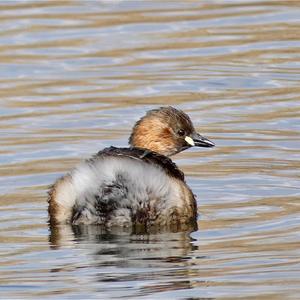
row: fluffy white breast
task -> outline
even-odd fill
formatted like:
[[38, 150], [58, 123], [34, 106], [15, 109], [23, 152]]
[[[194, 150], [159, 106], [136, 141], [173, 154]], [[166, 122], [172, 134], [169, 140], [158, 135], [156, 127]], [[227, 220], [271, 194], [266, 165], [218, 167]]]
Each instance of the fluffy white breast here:
[[128, 191], [128, 197], [140, 200], [149, 198], [150, 193], [153, 198], [169, 199], [173, 199], [175, 203], [180, 197], [180, 188], [179, 188], [176, 180], [166, 174], [166, 173], [161, 167], [147, 163], [137, 159], [122, 157], [107, 157], [94, 160], [93, 163], [84, 162], [77, 167], [71, 174], [73, 188], [74, 188], [78, 201], [85, 201], [85, 198], [99, 193], [104, 185], [109, 185], [118, 182], [120, 175]]
[[175, 207], [180, 208], [184, 208], [190, 196], [190, 191], [184, 182], [171, 176], [159, 165], [151, 164], [135, 158], [122, 156], [121, 157], [111, 156], [97, 158], [83, 162], [79, 165], [70, 173], [56, 182], [52, 191], [50, 201], [50, 211], [55, 211], [53, 218], [55, 223], [71, 223], [73, 214], [79, 212], [84, 208], [87, 213], [91, 214], [90, 221], [94, 218], [98, 219], [98, 207], [102, 205], [110, 205], [111, 201], [117, 206], [119, 212], [123, 210], [152, 207], [158, 213], [163, 213]]

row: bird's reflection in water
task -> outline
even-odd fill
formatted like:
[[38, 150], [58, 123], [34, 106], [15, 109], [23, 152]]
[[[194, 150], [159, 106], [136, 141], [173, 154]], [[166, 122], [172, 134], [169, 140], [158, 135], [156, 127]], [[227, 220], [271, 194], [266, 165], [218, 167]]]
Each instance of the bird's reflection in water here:
[[87, 261], [85, 267], [98, 270], [94, 273], [96, 284], [101, 284], [101, 288], [107, 289], [109, 284], [122, 283], [127, 285], [131, 282], [139, 282], [138, 295], [148, 295], [152, 293], [164, 291], [171, 291], [181, 289], [189, 289], [193, 287], [193, 282], [192, 278], [195, 274], [193, 267], [193, 261], [196, 248], [193, 243], [190, 233], [195, 230], [194, 226], [183, 231], [159, 231], [148, 233], [135, 231], [135, 232], [117, 229], [108, 231], [99, 226], [91, 225], [76, 226], [60, 225], [55, 227], [50, 227], [50, 245], [52, 249], [59, 249], [71, 247], [82, 251], [77, 251], [78, 260], [83, 261]]
[[[163, 251], [170, 256], [172, 256], [173, 251], [175, 256], [181, 257], [187, 254], [191, 250], [193, 249], [192, 240], [190, 233], [196, 230], [198, 226], [195, 224], [181, 228], [169, 228], [168, 230], [159, 228], [153, 228], [150, 230], [141, 227], [132, 229], [115, 227], [108, 230], [102, 226], [94, 225], [62, 225], [50, 226], [49, 242], [52, 249], [57, 249], [69, 246], [84, 245], [93, 245], [93, 247], [99, 248], [99, 254], [101, 254], [101, 248], [105, 245], [111, 244], [111, 246], [117, 245], [129, 248], [134, 245], [133, 249], [142, 250], [143, 246], [148, 249], [152, 249], [150, 252], [156, 253], [159, 249], [158, 245], [163, 247], [160, 251]], [[140, 244], [140, 248], [136, 246]]]

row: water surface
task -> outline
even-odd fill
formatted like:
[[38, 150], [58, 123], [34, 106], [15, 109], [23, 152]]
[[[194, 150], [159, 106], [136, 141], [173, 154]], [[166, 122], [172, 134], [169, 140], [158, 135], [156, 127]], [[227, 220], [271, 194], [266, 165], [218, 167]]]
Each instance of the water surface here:
[[[0, 298], [103, 299], [124, 298], [150, 299], [300, 299], [300, 186], [299, 181], [300, 149], [300, 3], [296, 1], [121, 1], [0, 1], [0, 239], [1, 253]], [[104, 233], [96, 226], [77, 227], [63, 226], [50, 230], [47, 224], [47, 186], [81, 160], [107, 146], [126, 146], [132, 125], [146, 110], [163, 105], [173, 105], [189, 113], [199, 131], [218, 144], [216, 148], [189, 150], [173, 158], [185, 173], [189, 184], [197, 196], [199, 216], [198, 231], [133, 235], [123, 232]]]

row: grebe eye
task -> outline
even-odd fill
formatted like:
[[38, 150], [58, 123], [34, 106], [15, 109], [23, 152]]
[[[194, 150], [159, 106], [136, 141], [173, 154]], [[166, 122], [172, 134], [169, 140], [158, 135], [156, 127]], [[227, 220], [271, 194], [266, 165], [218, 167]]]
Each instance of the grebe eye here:
[[179, 129], [181, 130], [177, 130], [179, 131], [177, 132], [179, 136], [184, 136], [185, 135], [185, 131], [183, 129]]

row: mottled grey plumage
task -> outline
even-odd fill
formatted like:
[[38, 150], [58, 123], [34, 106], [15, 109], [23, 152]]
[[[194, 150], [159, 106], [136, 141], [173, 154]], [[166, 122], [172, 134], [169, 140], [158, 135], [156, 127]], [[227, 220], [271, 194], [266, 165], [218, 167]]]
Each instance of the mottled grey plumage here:
[[[91, 193], [91, 187], [88, 187], [89, 193], [85, 192], [85, 196], [84, 201], [77, 200], [71, 220], [72, 224], [79, 224], [83, 223], [87, 224], [92, 223], [102, 224], [110, 227], [115, 225], [130, 226], [132, 223], [147, 226], [157, 223], [167, 223], [159, 220], [159, 216], [166, 215], [166, 208], [169, 202], [170, 190], [160, 191], [155, 191], [155, 187], [151, 189], [151, 184], [144, 187], [141, 183], [141, 179], [137, 177], [133, 178], [128, 174], [128, 168], [123, 168], [116, 172], [111, 180], [102, 181], [95, 191]], [[122, 148], [110, 147], [99, 152], [94, 156], [85, 162], [85, 167], [90, 168], [109, 159], [118, 159], [118, 163], [122, 163], [123, 159], [131, 161], [133, 168], [138, 161], [147, 170], [150, 166], [159, 171], [159, 176], [167, 176], [177, 181], [184, 181], [184, 175], [170, 159], [164, 156], [146, 149], [134, 148]], [[168, 213], [169, 220], [172, 222], [172, 214], [176, 213], [176, 209], [171, 209]], [[193, 198], [192, 193], [189, 197]]]

